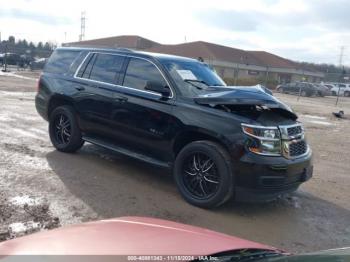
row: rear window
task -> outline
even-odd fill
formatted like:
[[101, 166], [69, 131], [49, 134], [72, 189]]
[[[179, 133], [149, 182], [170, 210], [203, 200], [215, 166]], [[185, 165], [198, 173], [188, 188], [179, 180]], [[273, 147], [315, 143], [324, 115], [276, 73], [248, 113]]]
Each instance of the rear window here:
[[76, 59], [80, 52], [79, 50], [55, 50], [49, 59], [44, 69], [45, 72], [59, 74], [63, 74], [68, 72], [74, 60]]

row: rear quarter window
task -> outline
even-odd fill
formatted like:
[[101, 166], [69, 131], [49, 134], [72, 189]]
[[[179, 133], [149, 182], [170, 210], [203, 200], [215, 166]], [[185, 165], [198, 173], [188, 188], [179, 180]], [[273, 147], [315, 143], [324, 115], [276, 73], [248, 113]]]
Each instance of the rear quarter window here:
[[51, 73], [60, 74], [64, 74], [68, 72], [73, 62], [77, 57], [79, 55], [80, 51], [76, 50], [55, 50], [49, 59], [44, 69], [44, 72]]

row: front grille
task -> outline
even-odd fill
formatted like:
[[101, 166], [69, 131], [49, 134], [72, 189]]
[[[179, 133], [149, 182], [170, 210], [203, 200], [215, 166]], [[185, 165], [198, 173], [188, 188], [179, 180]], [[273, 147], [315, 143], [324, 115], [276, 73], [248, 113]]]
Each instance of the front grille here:
[[302, 155], [306, 153], [308, 148], [307, 143], [303, 140], [297, 142], [289, 144], [289, 156], [292, 157], [296, 157]]
[[287, 132], [289, 137], [293, 136], [292, 137], [299, 135], [303, 133], [302, 127], [300, 125], [296, 125], [298, 126], [295, 126], [287, 128]]

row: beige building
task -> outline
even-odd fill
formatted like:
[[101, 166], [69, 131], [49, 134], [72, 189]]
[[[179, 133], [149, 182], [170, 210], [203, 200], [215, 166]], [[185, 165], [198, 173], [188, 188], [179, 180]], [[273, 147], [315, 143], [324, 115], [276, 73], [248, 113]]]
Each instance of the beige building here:
[[233, 82], [230, 84], [241, 84], [268, 83], [271, 85], [281, 83], [299, 81], [320, 82], [324, 77], [324, 73], [315, 71], [311, 68], [303, 68], [300, 64], [273, 54], [263, 51], [248, 51], [211, 43], [200, 41], [171, 45], [165, 45], [137, 36], [127, 35], [68, 43], [64, 44], [64, 46], [106, 47], [111, 48], [127, 48], [151, 52], [171, 54], [199, 59], [203, 59], [207, 63], [215, 69], [218, 74], [228, 82]]

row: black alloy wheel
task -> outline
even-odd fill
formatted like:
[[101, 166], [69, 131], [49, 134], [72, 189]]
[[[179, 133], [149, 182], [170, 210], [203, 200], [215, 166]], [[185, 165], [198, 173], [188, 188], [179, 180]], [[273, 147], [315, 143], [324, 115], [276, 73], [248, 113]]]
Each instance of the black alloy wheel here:
[[191, 204], [203, 208], [213, 208], [221, 205], [230, 199], [234, 192], [235, 186], [232, 158], [226, 149], [221, 145], [212, 141], [204, 140], [202, 141], [194, 141], [185, 146], [177, 155], [174, 165], [174, 178], [178, 189], [184, 199]]
[[63, 114], [60, 114], [56, 115], [54, 120], [55, 136], [56, 141], [61, 145], [66, 145], [69, 143], [71, 135], [71, 124], [69, 119]]
[[206, 154], [202, 152], [195, 152], [188, 156], [182, 168], [183, 178], [183, 182], [187, 190], [195, 197], [202, 200], [207, 199], [214, 195], [217, 192], [220, 179], [216, 165], [213, 160]]
[[60, 151], [65, 152], [74, 152], [81, 148], [84, 142], [82, 139], [82, 135], [78, 125], [78, 123], [75, 111], [72, 106], [64, 105], [66, 106], [61, 106], [54, 109], [49, 118], [49, 133], [51, 141], [55, 148]]

